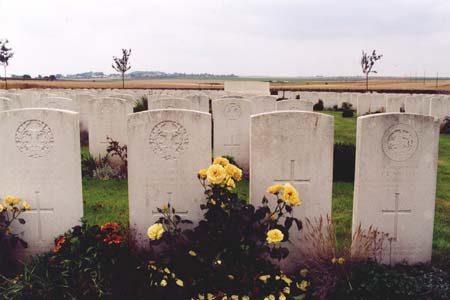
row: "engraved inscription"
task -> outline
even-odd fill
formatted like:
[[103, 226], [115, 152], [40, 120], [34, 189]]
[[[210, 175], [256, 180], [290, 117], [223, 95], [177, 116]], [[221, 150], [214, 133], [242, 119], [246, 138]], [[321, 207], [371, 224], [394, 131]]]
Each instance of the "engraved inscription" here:
[[154, 153], [163, 158], [169, 160], [177, 159], [183, 151], [187, 149], [189, 142], [189, 137], [186, 129], [182, 125], [177, 122], [173, 121], [163, 121], [155, 125], [150, 134], [149, 143]]
[[411, 126], [404, 124], [397, 124], [387, 129], [383, 135], [382, 144], [383, 151], [387, 157], [394, 161], [403, 161], [407, 160], [413, 156], [417, 149], [418, 145], [418, 137], [416, 132]]
[[240, 106], [236, 103], [229, 103], [225, 108], [225, 116], [230, 120], [235, 120], [240, 118], [241, 114], [241, 110]]
[[54, 136], [49, 126], [45, 123], [39, 120], [29, 120], [24, 122], [17, 128], [15, 136], [15, 141], [18, 149], [27, 156], [33, 158], [38, 158], [46, 156], [50, 151], [54, 143]]

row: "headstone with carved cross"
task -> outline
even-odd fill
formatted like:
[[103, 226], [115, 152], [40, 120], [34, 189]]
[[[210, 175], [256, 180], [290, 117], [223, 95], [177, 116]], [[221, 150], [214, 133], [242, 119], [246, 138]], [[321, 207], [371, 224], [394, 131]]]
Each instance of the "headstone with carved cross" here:
[[128, 114], [132, 113], [132, 107], [130, 103], [122, 99], [107, 97], [95, 98], [90, 101], [90, 112], [88, 116], [89, 132], [89, 152], [96, 158], [107, 155], [106, 150], [108, 146], [107, 136], [118, 142], [122, 146], [127, 144], [126, 119]]
[[207, 168], [211, 162], [211, 114], [202, 112], [189, 110], [164, 109], [166, 110], [151, 110], [129, 115], [128, 120], [128, 134], [129, 138], [128, 153], [128, 171], [130, 227], [134, 229], [139, 246], [148, 245], [147, 229], [158, 220], [161, 215], [157, 212], [157, 207], [161, 208], [164, 204], [170, 203], [176, 210], [177, 214], [194, 222], [198, 221], [202, 215], [199, 205], [205, 202], [204, 191], [197, 178], [197, 172], [201, 169]]
[[79, 223], [83, 213], [80, 161], [79, 122], [77, 113], [68, 111], [48, 109], [23, 109], [0, 112], [0, 142], [2, 146], [0, 152], [0, 189], [2, 198], [9, 194], [14, 195], [28, 202], [32, 209], [24, 213], [23, 217], [26, 221], [25, 225], [15, 224], [12, 230], [20, 235], [29, 245], [24, 254], [34, 254], [50, 250], [53, 244], [54, 238], [68, 230]]
[[232, 156], [241, 169], [246, 173], [248, 173], [249, 163], [249, 130], [250, 116], [252, 112], [252, 102], [248, 100], [236, 98], [224, 98], [212, 101], [212, 108], [214, 128], [213, 134], [214, 148], [214, 156]]
[[[334, 138], [333, 123], [333, 117], [318, 113], [299, 111], [281, 111], [276, 112], [255, 115], [251, 116], [250, 161], [250, 196], [252, 204], [259, 205], [264, 196], [268, 198], [271, 206], [275, 206], [275, 197], [266, 193], [266, 188], [274, 184], [284, 184], [289, 182], [298, 190], [302, 206], [294, 208], [294, 215], [301, 220], [307, 217], [312, 220], [317, 217], [331, 215], [333, 160], [333, 142]], [[296, 267], [292, 262], [298, 261], [300, 257], [294, 247], [301, 247], [302, 232], [293, 232], [289, 239], [293, 242], [286, 268]]]
[[360, 225], [363, 230], [372, 226], [388, 235], [381, 253], [381, 261], [385, 263], [397, 263], [404, 260], [410, 263], [429, 262], [431, 257], [434, 215], [438, 150], [439, 130], [439, 122], [432, 117], [413, 114], [387, 113], [358, 118], [353, 217], [353, 232], [355, 233]]

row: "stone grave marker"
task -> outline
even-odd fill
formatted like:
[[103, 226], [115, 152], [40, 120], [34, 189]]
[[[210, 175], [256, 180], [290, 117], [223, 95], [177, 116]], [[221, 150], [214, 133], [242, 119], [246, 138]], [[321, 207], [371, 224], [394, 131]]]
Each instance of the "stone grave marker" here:
[[0, 188], [3, 198], [8, 195], [14, 195], [28, 202], [31, 207], [30, 211], [23, 213], [26, 224], [14, 224], [12, 230], [27, 242], [29, 247], [23, 251], [23, 255], [36, 254], [52, 249], [54, 238], [80, 223], [83, 212], [83, 206], [81, 180], [81, 171], [78, 114], [73, 112], [49, 109], [20, 109], [0, 112], [0, 141], [2, 145], [0, 158], [0, 162], [3, 167], [0, 172]]
[[137, 239], [141, 246], [148, 245], [147, 228], [153, 224], [160, 216], [156, 208], [169, 202], [176, 210], [179, 215], [192, 221], [197, 221], [203, 216], [199, 205], [205, 202], [204, 191], [197, 178], [197, 172], [201, 169], [207, 168], [211, 162], [211, 114], [197, 111], [168, 109], [169, 110], [152, 110], [129, 115], [128, 120], [128, 130], [129, 142], [128, 146], [129, 186], [129, 202], [130, 226], [136, 230]]
[[435, 201], [439, 132], [439, 122], [432, 117], [413, 114], [387, 113], [358, 118], [357, 125], [357, 139], [354, 200], [353, 205], [353, 234], [360, 224], [363, 229], [372, 226], [389, 235], [389, 239], [385, 241], [380, 258], [383, 263], [398, 263], [404, 260], [410, 263], [429, 262], [431, 258]]

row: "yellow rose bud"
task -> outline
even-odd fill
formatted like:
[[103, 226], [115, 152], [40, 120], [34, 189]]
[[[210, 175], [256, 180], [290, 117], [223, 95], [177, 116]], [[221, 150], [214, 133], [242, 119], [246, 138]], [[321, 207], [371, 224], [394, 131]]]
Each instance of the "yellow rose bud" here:
[[267, 232], [267, 236], [266, 239], [269, 244], [272, 243], [276, 243], [281, 242], [284, 238], [284, 234], [278, 229], [272, 229]]
[[341, 265], [345, 263], [345, 259], [342, 257], [341, 256], [338, 260], [338, 264], [342, 264]]
[[234, 280], [235, 277], [233, 275], [229, 274], [228, 277], [230, 280]]
[[196, 257], [197, 255], [197, 253], [195, 251], [191, 250], [188, 252], [190, 256]]
[[198, 299], [200, 300], [204, 300], [205, 298], [203, 294], [198, 294]]
[[282, 274], [281, 279], [290, 286], [292, 282], [292, 280], [288, 277], [284, 275], [283, 276]]
[[218, 157], [214, 159], [213, 164], [218, 164], [223, 166], [224, 167], [228, 165], [229, 164], [229, 160], [223, 157]]
[[286, 300], [286, 298], [284, 294], [282, 293], [281, 292], [278, 299], [281, 300]]
[[4, 209], [5, 211], [5, 207], [1, 204], [0, 205], [0, 214]]
[[178, 279], [177, 278], [176, 283], [177, 285], [181, 287], [184, 287], [184, 282], [182, 280]]
[[244, 295], [243, 297], [242, 295], [242, 300], [250, 300], [250, 297], [246, 295]]
[[296, 283], [297, 288], [305, 292], [310, 285], [311, 284], [307, 281], [303, 280], [303, 281], [300, 282], [302, 283]]
[[25, 201], [23, 201], [22, 205], [24, 210], [30, 210], [31, 208], [29, 204]]
[[304, 268], [300, 270], [300, 274], [302, 277], [306, 277], [309, 271], [307, 270], [309, 269]]
[[162, 281], [161, 279], [160, 286], [164, 287], [167, 286], [167, 282], [164, 278]]
[[199, 171], [197, 175], [199, 179], [206, 179], [207, 177], [207, 170], [205, 169], [203, 169]]
[[258, 279], [264, 282], [265, 282], [272, 276], [268, 275], [262, 275], [258, 277]]
[[149, 227], [147, 232], [148, 236], [151, 240], [157, 240], [161, 238], [164, 232], [164, 229], [162, 224], [160, 223], [155, 223], [155, 224]]
[[209, 293], [207, 295], [207, 299], [210, 300], [214, 300], [216, 298], [213, 294]]
[[214, 164], [210, 166], [207, 171], [207, 179], [210, 184], [218, 185], [223, 183], [226, 178], [226, 173], [224, 167], [218, 164]]
[[231, 178], [229, 178], [227, 182], [227, 187], [230, 189], [234, 189], [236, 186], [234, 180]]
[[210, 202], [212, 205], [216, 205], [218, 203], [213, 199], [211, 199]]
[[283, 290], [284, 293], [289, 294], [290, 294], [290, 287], [284, 287]]
[[292, 205], [292, 206], [296, 206], [300, 205], [300, 203], [299, 196], [297, 191], [290, 183], [286, 183], [283, 188], [284, 190], [282, 198], [283, 200], [284, 201]]
[[280, 184], [277, 184], [273, 185], [267, 188], [266, 192], [268, 193], [275, 194], [279, 193], [283, 187], [284, 186]]
[[336, 257], [332, 258], [331, 262], [333, 263], [331, 264], [336, 264], [337, 263], [337, 259], [335, 258]]

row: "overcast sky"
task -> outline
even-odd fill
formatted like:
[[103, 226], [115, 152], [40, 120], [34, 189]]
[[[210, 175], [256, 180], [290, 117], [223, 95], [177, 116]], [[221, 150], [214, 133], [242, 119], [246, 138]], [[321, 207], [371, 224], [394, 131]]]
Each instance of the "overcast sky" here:
[[115, 72], [111, 69], [112, 57], [120, 54], [122, 48], [132, 48], [132, 70], [153, 70], [172, 72], [286, 76], [335, 75], [361, 75], [361, 70], [359, 62], [362, 50], [370, 51], [375, 49], [385, 56], [375, 65], [380, 75], [423, 76], [424, 70], [428, 76], [450, 76], [450, 0], [224, 0], [121, 0], [0, 0], [0, 38], [8, 38], [15, 53], [8, 70], [10, 74], [36, 74], [75, 73], [89, 71]]

